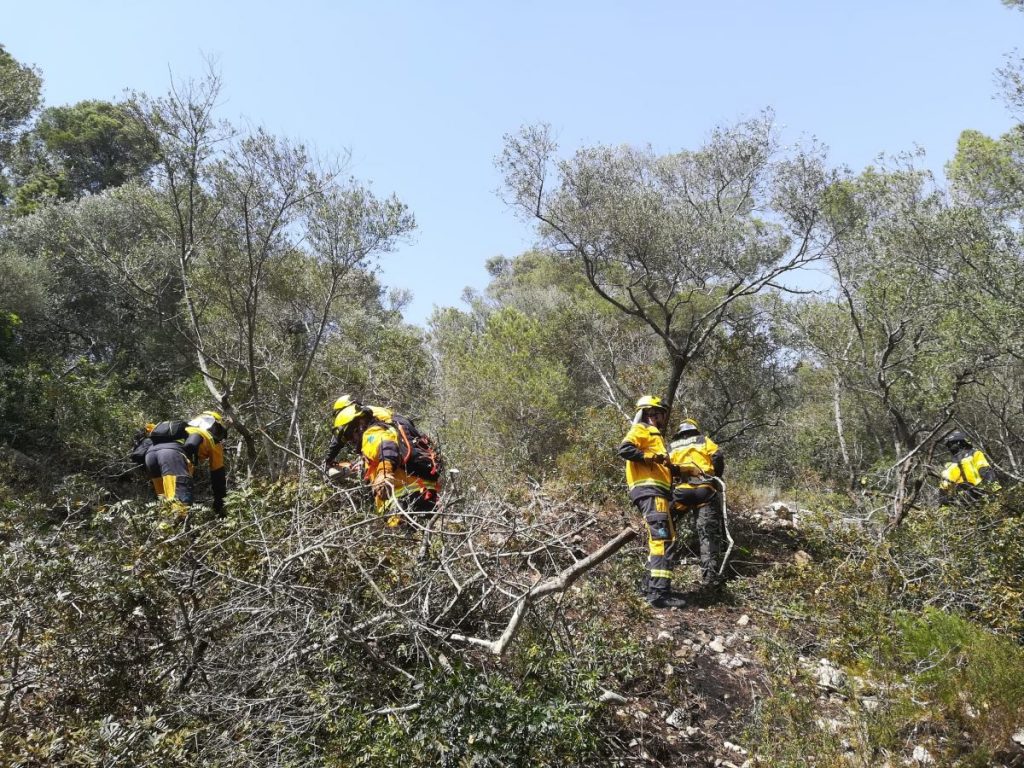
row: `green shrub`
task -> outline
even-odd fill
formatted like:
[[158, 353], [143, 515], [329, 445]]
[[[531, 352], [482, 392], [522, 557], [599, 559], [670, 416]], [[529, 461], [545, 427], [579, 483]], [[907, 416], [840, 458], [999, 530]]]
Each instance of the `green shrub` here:
[[979, 758], [1003, 746], [1008, 736], [1020, 727], [1021, 705], [1024, 700], [1024, 650], [1016, 643], [996, 635], [961, 617], [933, 609], [926, 609], [921, 615], [902, 614], [896, 618], [899, 634], [892, 663], [913, 681], [929, 704], [928, 711], [947, 721], [951, 732], [969, 734], [969, 750]]

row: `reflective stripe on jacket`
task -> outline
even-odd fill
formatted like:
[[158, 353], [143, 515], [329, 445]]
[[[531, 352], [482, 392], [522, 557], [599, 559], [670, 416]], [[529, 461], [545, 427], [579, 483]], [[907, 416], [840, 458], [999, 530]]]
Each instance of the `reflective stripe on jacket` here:
[[[671, 474], [668, 466], [639, 460], [639, 454], [637, 460], [627, 459], [625, 472], [627, 485], [631, 498], [636, 497], [638, 492], [647, 491], [655, 495], [667, 495], [671, 488]], [[646, 459], [667, 454], [663, 437], [660, 431], [652, 425], [641, 422], [632, 425], [619, 448], [620, 456], [625, 448], [631, 446]]]
[[692, 435], [674, 440], [670, 446], [670, 461], [678, 476], [678, 482], [687, 483], [686, 477], [698, 481], [718, 474], [715, 459], [720, 450], [717, 444], [711, 439], [698, 432]]

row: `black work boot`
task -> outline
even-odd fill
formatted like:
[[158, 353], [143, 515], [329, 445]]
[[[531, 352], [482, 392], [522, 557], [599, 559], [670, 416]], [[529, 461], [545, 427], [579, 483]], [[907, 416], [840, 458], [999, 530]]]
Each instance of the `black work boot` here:
[[645, 597], [647, 603], [654, 608], [682, 608], [686, 606], [686, 601], [681, 596], [672, 593], [668, 590], [649, 591]]

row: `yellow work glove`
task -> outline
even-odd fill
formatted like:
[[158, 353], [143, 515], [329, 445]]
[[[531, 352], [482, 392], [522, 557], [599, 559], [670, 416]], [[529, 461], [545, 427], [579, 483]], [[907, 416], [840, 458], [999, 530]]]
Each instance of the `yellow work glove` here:
[[386, 460], [380, 462], [372, 481], [372, 488], [375, 498], [382, 501], [386, 501], [390, 496], [393, 490], [394, 484], [394, 478], [392, 462]]

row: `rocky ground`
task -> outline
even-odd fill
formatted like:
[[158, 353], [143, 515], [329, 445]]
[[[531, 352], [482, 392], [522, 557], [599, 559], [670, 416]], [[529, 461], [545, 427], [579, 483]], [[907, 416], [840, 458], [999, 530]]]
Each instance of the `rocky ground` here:
[[[810, 557], [800, 549], [792, 505], [779, 504], [750, 514], [736, 527], [755, 532], [761, 544], [751, 551], [739, 544], [733, 555], [731, 584], [720, 592], [710, 593], [686, 585], [697, 584], [697, 557], [686, 557], [677, 569], [676, 588], [687, 598], [687, 608], [653, 610], [645, 642], [668, 654], [661, 681], [643, 681], [635, 691], [607, 691], [604, 697], [625, 732], [634, 733], [628, 744], [639, 765], [664, 766], [754, 766], [755, 759], [744, 745], [744, 731], [757, 703], [772, 693], [756, 644], [763, 622], [772, 620], [736, 597], [736, 580], [751, 578], [778, 562], [778, 558]], [[669, 706], [659, 689], [685, 692], [686, 706]]]
[[[759, 704], [774, 694], [764, 658], [764, 635], [784, 618], [792, 631], [798, 620], [759, 605], [744, 596], [743, 581], [755, 579], [778, 564], [806, 565], [813, 557], [801, 547], [800, 512], [796, 504], [779, 502], [744, 513], [734, 523], [734, 532], [741, 531], [729, 584], [722, 593], [710, 594], [684, 586], [697, 580], [696, 558], [687, 558], [677, 571], [677, 586], [689, 600], [686, 608], [652, 611], [646, 643], [652, 647], [663, 646], [670, 660], [664, 665], [662, 678], [629, 691], [606, 691], [605, 696], [624, 732], [634, 734], [628, 744], [638, 766], [720, 766], [724, 768], [748, 768], [767, 764], [759, 760], [746, 736]], [[816, 712], [816, 725], [844, 751], [851, 766], [866, 766], [845, 736], [863, 722], [862, 716], [883, 705], [893, 690], [865, 676], [850, 676], [830, 659], [810, 656], [798, 658], [799, 671]], [[904, 754], [888, 756], [874, 765], [891, 767], [939, 765], [924, 743], [916, 743], [914, 730], [910, 730]], [[1024, 766], [1024, 707], [1022, 703], [1021, 731], [1013, 734], [992, 764], [1012, 768]], [[685, 691], [686, 706], [668, 706], [662, 691]], [[807, 765], [814, 765], [814, 756], [808, 754]]]

